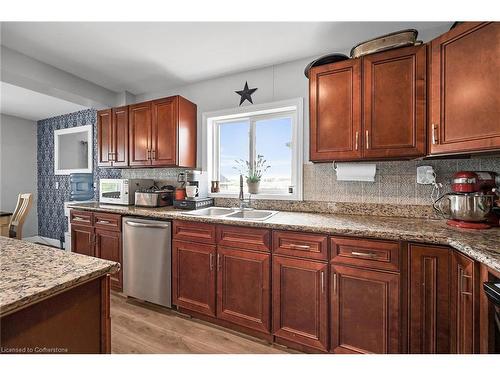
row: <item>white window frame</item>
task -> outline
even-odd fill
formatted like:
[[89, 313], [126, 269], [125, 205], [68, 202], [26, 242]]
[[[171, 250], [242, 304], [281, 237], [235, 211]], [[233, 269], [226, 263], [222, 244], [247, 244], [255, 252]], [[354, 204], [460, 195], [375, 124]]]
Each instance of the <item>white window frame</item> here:
[[[210, 197], [230, 198], [237, 198], [239, 193], [210, 193], [211, 180], [218, 180], [218, 171], [214, 169], [214, 165], [218, 165], [219, 149], [218, 127], [215, 124], [223, 122], [232, 122], [236, 121], [247, 120], [252, 117], [250, 129], [256, 129], [252, 124], [256, 121], [272, 117], [274, 117], [277, 113], [292, 117], [292, 182], [294, 182], [294, 194], [260, 194], [252, 195], [252, 199], [297, 200], [303, 200], [303, 97], [281, 101], [235, 108], [203, 113], [202, 118], [203, 127], [202, 132], [202, 169], [207, 172], [208, 179], [207, 183], [208, 193]], [[251, 141], [256, 138], [250, 137]], [[245, 184], [245, 194], [247, 194]]]
[[[86, 125], [82, 126], [79, 126], [68, 128], [54, 130], [54, 175], [69, 175], [73, 173], [92, 173], [93, 167], [93, 146], [92, 129], [92, 125]], [[72, 134], [75, 133], [86, 133], [87, 139], [87, 150], [88, 154], [87, 163], [87, 168], [75, 169], [63, 169], [59, 168], [60, 163], [59, 156], [59, 136], [67, 134]]]

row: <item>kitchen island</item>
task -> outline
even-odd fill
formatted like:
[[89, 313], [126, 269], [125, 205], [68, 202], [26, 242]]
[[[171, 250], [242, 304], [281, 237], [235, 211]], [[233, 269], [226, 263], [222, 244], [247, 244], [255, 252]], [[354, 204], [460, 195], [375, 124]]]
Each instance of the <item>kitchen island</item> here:
[[121, 266], [117, 263], [68, 252], [28, 242], [0, 237], [0, 353], [110, 353], [109, 275], [118, 271]]

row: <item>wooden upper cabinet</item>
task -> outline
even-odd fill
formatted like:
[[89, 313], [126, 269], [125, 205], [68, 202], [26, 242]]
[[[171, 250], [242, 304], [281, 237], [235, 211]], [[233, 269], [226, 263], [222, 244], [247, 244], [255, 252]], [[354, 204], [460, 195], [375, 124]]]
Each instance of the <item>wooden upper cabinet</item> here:
[[409, 249], [409, 348], [410, 354], [443, 354], [450, 353], [450, 273], [451, 253], [449, 248], [437, 246], [410, 244]]
[[105, 109], [97, 112], [97, 134], [98, 156], [98, 166], [103, 167], [108, 166], [112, 166], [112, 109]]
[[316, 67], [311, 69], [309, 86], [310, 112], [310, 160], [319, 162], [335, 160], [356, 159], [362, 157], [361, 120], [361, 61], [356, 59]]
[[146, 166], [151, 165], [151, 141], [152, 129], [151, 102], [146, 102], [129, 106], [129, 166]]
[[128, 116], [128, 106], [122, 106], [124, 107], [113, 108], [112, 113], [112, 163], [113, 167], [124, 167], [128, 166], [128, 123], [129, 125]]
[[430, 154], [459, 153], [500, 150], [500, 97], [497, 92], [500, 85], [500, 22], [488, 22], [480, 23], [466, 22], [435, 39], [431, 43], [431, 97], [429, 133]]
[[129, 144], [130, 166], [162, 166], [169, 167], [174, 166], [190, 168], [196, 167], [197, 132], [197, 109], [196, 105], [179, 96], [174, 96], [129, 106]]
[[396, 354], [401, 352], [401, 348], [400, 281], [400, 274], [331, 264], [331, 271], [331, 351], [335, 353], [371, 353], [382, 354], [391, 353]]
[[387, 51], [363, 57], [363, 94], [364, 126], [364, 158], [372, 159], [385, 158], [400, 158], [425, 156], [426, 150], [426, 46], [418, 46]]
[[176, 164], [177, 146], [177, 125], [176, 121], [178, 113], [177, 112], [176, 97], [152, 101], [152, 121], [151, 164], [166, 166]]

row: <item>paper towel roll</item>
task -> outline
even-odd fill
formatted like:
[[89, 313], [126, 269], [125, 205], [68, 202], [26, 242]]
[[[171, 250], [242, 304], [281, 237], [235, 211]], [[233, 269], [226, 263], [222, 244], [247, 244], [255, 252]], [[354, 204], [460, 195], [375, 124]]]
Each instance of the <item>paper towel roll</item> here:
[[338, 182], [339, 181], [358, 181], [375, 182], [376, 164], [372, 163], [336, 163], [335, 169]]

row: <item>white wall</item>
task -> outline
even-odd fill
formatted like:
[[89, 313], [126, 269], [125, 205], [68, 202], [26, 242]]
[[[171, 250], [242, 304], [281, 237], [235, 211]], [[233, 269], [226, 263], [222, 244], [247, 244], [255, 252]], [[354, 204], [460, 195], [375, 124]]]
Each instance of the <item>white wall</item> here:
[[37, 235], [38, 231], [37, 212], [37, 141], [36, 122], [3, 114], [1, 114], [0, 121], [0, 210], [5, 211], [13, 211], [17, 202], [17, 197], [19, 193], [33, 193], [33, 204], [23, 228], [23, 237], [29, 237]]
[[[197, 165], [201, 168], [201, 143], [202, 113], [219, 110], [238, 107], [240, 96], [234, 92], [242, 89], [247, 80], [249, 88], [259, 88], [252, 96], [254, 104], [259, 104], [300, 97], [304, 98], [304, 161], [308, 160], [309, 146], [309, 133], [308, 81], [303, 72], [305, 67], [314, 58], [307, 58], [287, 63], [204, 81], [173, 89], [136, 96], [137, 102], [178, 94], [183, 96], [197, 104], [198, 108], [198, 152]], [[246, 106], [250, 104], [246, 102], [241, 106]]]

